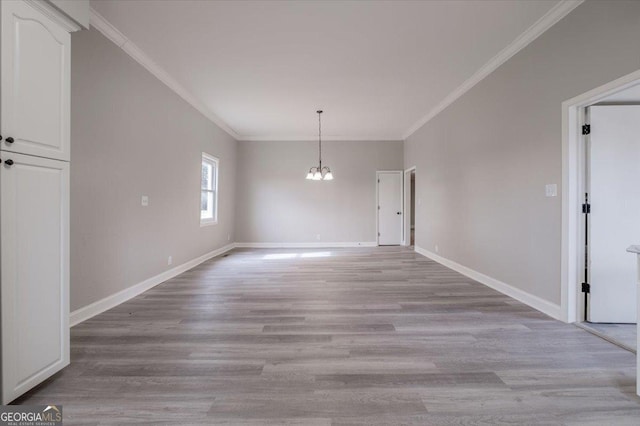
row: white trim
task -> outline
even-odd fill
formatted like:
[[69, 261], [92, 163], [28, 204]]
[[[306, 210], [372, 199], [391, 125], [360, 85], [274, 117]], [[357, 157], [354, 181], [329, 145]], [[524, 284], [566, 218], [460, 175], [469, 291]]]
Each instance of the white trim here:
[[517, 288], [488, 276], [450, 260], [415, 245], [415, 251], [420, 254], [472, 279], [523, 303], [555, 319], [560, 319], [561, 315], [561, 309], [560, 305], [555, 304]]
[[[328, 136], [324, 140], [341, 141], [375, 141], [386, 140], [393, 141], [404, 140], [446, 108], [513, 56], [533, 41], [583, 2], [585, 0], [562, 0], [505, 48], [490, 60], [412, 126], [400, 137], [391, 134], [387, 137], [373, 136]], [[94, 27], [123, 50], [186, 101], [235, 139], [241, 141], [315, 141], [316, 135], [290, 136], [241, 136], [237, 133], [203, 103], [180, 84], [144, 52], [95, 10], [91, 7], [90, 14], [90, 25]]]
[[229, 244], [164, 272], [109, 296], [71, 312], [69, 320], [71, 327], [121, 304], [158, 285], [212, 258], [223, 254], [235, 248], [235, 244]]
[[213, 166], [215, 187], [211, 190], [206, 190], [202, 189], [202, 180], [199, 185], [200, 188], [201, 196], [204, 191], [213, 193], [215, 198], [213, 216], [210, 218], [202, 218], [201, 201], [199, 202], [200, 222], [200, 227], [218, 224], [218, 214], [219, 208], [218, 204], [219, 198], [219, 168], [220, 160], [216, 157], [205, 152], [202, 152], [201, 163], [207, 163]]
[[406, 139], [450, 105], [521, 50], [531, 43], [542, 34], [581, 4], [585, 0], [562, 0], [551, 9], [510, 44], [496, 55], [432, 109], [422, 118], [407, 130], [403, 135], [403, 139]]
[[[386, 137], [378, 135], [372, 135], [342, 136], [337, 135], [333, 136], [325, 136], [323, 133], [322, 138], [323, 141], [360, 141], [383, 142], [401, 142], [405, 139], [400, 135], [390, 135]], [[298, 141], [302, 142], [313, 141], [318, 141], [318, 134], [314, 135], [300, 135], [296, 136], [286, 135], [276, 136], [278, 135], [270, 136], [240, 136], [238, 140], [241, 141], [267, 142], [274, 141]]]
[[218, 221], [213, 219], [200, 219], [200, 227], [205, 227], [218, 224]]
[[195, 108], [211, 121], [235, 139], [240, 139], [239, 135], [221, 119], [209, 109], [206, 105], [193, 95], [179, 83], [160, 66], [156, 63], [144, 52], [96, 11], [95, 9], [91, 8], [90, 13], [90, 24], [129, 55], [152, 74], [172, 90]]
[[376, 226], [375, 234], [376, 242], [376, 246], [379, 246], [379, 238], [380, 236], [379, 227], [379, 175], [380, 171], [376, 171], [375, 182], [375, 207], [374, 205], [375, 210]]
[[618, 92], [640, 83], [640, 70], [634, 72], [575, 97], [562, 103], [562, 215], [561, 270], [561, 301], [562, 321], [571, 322], [581, 321], [581, 307], [579, 283], [583, 275], [583, 267], [584, 251], [581, 208], [583, 188], [583, 157], [580, 127], [582, 125], [584, 108]]
[[371, 242], [318, 242], [296, 243], [258, 242], [243, 242], [235, 243], [235, 247], [242, 248], [341, 248], [364, 247], [377, 247], [377, 242], [373, 241]]
[[403, 190], [404, 198], [403, 207], [404, 205], [403, 230], [403, 237], [402, 246], [410, 246], [411, 244], [410, 238], [411, 228], [411, 172], [416, 172], [416, 166], [412, 166], [404, 170], [404, 174], [403, 176], [404, 182], [404, 186]]
[[63, 27], [67, 32], [73, 32], [80, 31], [83, 27], [65, 13], [49, 2], [32, 0], [25, 0], [26, 3]]
[[123, 34], [109, 22], [96, 11], [92, 7], [90, 10], [90, 25], [97, 30], [115, 44], [119, 47], [122, 48], [128, 40], [126, 36]]

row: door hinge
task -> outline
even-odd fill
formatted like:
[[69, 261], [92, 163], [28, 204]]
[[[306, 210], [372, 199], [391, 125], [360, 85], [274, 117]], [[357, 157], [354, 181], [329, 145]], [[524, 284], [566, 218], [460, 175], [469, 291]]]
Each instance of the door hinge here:
[[591, 212], [591, 208], [590, 204], [586, 203], [584, 204], [582, 204], [582, 213], [585, 214], [590, 214]]
[[380, 232], [378, 232], [378, 236], [380, 236]]
[[378, 210], [380, 210], [380, 206], [378, 206]]
[[582, 135], [590, 135], [591, 131], [591, 127], [590, 124], [586, 124], [582, 126]]
[[586, 283], [582, 283], [582, 292], [585, 293], [589, 294], [590, 292], [590, 284]]

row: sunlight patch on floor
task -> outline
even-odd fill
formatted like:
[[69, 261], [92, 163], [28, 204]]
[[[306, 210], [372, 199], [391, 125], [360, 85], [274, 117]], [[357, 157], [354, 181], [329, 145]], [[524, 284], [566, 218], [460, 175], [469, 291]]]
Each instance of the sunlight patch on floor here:
[[294, 253], [274, 253], [263, 256], [263, 260], [280, 260], [284, 259], [307, 258], [316, 258], [329, 257], [333, 254], [329, 251], [323, 251], [321, 252], [316, 252]]

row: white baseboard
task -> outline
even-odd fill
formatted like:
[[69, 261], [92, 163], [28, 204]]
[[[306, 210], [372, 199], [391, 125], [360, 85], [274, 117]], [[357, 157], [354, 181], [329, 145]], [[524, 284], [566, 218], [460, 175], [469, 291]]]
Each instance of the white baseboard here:
[[415, 246], [415, 251], [420, 254], [470, 278], [519, 301], [555, 319], [561, 320], [561, 309], [560, 305], [555, 304], [505, 283], [483, 274], [417, 246]]
[[174, 277], [212, 258], [227, 252], [236, 247], [236, 245], [232, 243], [187, 262], [125, 289], [74, 311], [70, 315], [70, 327], [74, 326], [92, 317], [108, 310], [150, 289], [157, 285]]
[[331, 248], [354, 247], [374, 247], [378, 244], [375, 242], [321, 242], [299, 243], [282, 243], [270, 242], [266, 243], [250, 242], [244, 242], [236, 243], [235, 246], [241, 248]]

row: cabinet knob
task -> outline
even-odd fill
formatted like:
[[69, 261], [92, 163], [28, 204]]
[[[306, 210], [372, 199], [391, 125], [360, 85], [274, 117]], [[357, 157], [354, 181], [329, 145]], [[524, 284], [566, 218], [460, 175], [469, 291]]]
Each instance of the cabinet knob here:
[[14, 163], [14, 161], [10, 159], [6, 160], [5, 161], [5, 165], [10, 166], [12, 166]]
[[14, 142], [14, 138], [13, 137], [9, 137], [7, 138], [6, 139], [6, 143], [12, 143]]

